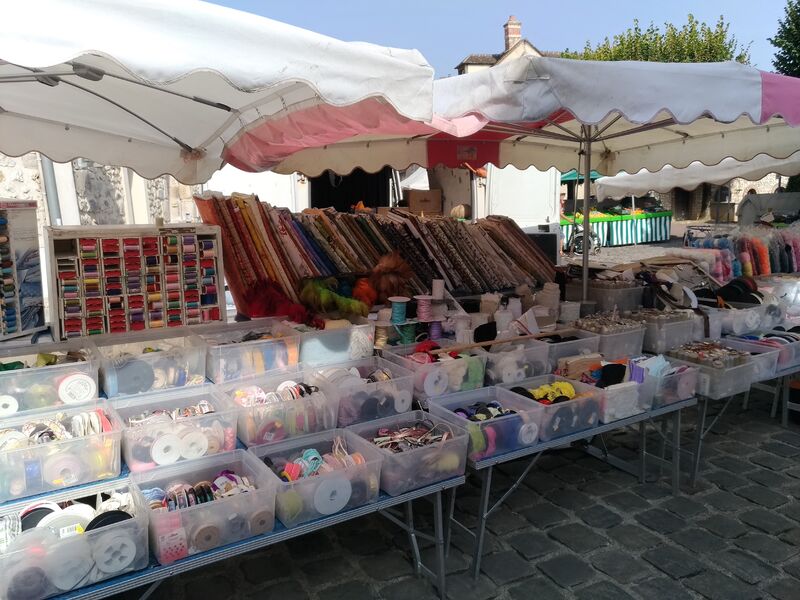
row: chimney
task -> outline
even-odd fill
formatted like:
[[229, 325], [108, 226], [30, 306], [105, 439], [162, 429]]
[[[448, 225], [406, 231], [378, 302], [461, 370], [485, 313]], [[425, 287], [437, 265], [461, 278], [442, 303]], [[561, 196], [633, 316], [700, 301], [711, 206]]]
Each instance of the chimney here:
[[521, 37], [521, 23], [513, 14], [504, 25], [505, 52], [507, 51], [520, 41]]

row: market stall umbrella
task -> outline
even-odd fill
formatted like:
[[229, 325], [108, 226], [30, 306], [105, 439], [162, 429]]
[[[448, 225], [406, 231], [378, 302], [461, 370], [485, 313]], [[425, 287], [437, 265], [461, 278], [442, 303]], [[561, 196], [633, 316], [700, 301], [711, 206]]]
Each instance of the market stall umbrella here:
[[192, 0], [14, 0], [3, 4], [3, 17], [0, 21], [0, 152], [16, 156], [36, 150], [61, 163], [80, 156], [106, 164], [127, 166], [149, 179], [166, 173], [187, 184], [204, 183], [223, 163], [223, 154], [232, 161], [238, 157], [229, 147], [247, 148], [248, 168], [262, 171], [274, 165], [274, 156], [264, 150], [265, 138], [281, 137], [282, 143], [295, 151], [373, 131], [406, 132], [409, 122], [431, 119], [433, 71], [418, 52], [341, 41], [244, 12]]
[[[434, 87], [434, 117], [428, 126], [420, 125], [413, 136], [373, 136], [367, 140], [356, 138], [338, 144], [297, 153], [275, 167], [280, 172], [300, 171], [314, 175], [327, 168], [344, 174], [356, 166], [375, 172], [387, 164], [399, 169], [412, 165], [457, 167], [465, 162], [475, 167], [491, 163], [500, 166], [575, 169], [605, 173], [656, 171], [668, 164], [682, 169], [694, 161], [715, 165], [727, 156], [744, 161], [763, 153], [775, 158], [786, 158], [800, 148], [800, 80], [765, 72], [733, 62], [704, 64], [627, 62], [596, 62], [526, 56], [471, 74], [438, 80]], [[584, 180], [584, 234], [589, 236], [589, 180]], [[588, 283], [588, 253], [584, 253], [584, 297]]]
[[665, 193], [677, 187], [690, 191], [705, 183], [723, 185], [735, 178], [741, 178], [751, 181], [756, 181], [772, 173], [787, 176], [800, 174], [800, 150], [784, 159], [777, 159], [762, 154], [748, 161], [738, 161], [732, 158], [726, 158], [716, 165], [705, 165], [700, 162], [694, 162], [681, 170], [668, 165], [656, 172], [651, 173], [645, 169], [633, 174], [621, 173], [611, 177], [602, 177], [595, 181], [597, 200], [608, 198], [620, 198], [628, 196], [641, 196], [651, 191]]

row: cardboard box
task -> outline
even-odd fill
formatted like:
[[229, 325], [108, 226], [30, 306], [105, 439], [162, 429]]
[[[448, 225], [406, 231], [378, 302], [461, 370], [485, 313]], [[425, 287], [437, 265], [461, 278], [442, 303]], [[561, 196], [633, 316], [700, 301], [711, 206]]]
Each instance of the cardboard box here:
[[416, 214], [434, 215], [438, 215], [442, 214], [442, 194], [441, 190], [406, 190], [405, 195], [408, 205], [409, 211]]

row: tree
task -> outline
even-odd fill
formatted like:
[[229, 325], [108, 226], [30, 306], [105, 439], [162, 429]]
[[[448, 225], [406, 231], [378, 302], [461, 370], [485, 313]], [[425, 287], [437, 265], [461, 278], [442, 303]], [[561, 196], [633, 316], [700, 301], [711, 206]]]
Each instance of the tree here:
[[714, 62], [732, 60], [746, 64], [750, 62], [749, 44], [745, 46], [739, 43], [735, 36], [729, 34], [729, 27], [722, 15], [713, 27], [704, 22], [700, 22], [690, 13], [686, 23], [679, 28], [672, 23], [664, 23], [664, 30], [652, 23], [644, 30], [636, 19], [632, 27], [610, 39], [606, 37], [603, 41], [593, 48], [588, 41], [582, 51], [565, 50], [561, 55], [566, 58], [609, 61], [630, 60], [665, 62]]
[[784, 19], [779, 20], [778, 30], [774, 38], [769, 38], [770, 43], [777, 48], [772, 64], [778, 73], [791, 76], [800, 76], [800, 0], [788, 0], [785, 8]]

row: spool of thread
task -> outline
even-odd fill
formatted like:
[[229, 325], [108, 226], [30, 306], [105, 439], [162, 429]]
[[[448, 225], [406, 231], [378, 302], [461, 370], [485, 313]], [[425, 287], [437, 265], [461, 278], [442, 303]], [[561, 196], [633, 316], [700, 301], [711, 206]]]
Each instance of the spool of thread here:
[[437, 340], [441, 339], [442, 335], [442, 326], [441, 321], [437, 319], [430, 322], [429, 329], [429, 339], [433, 340]]
[[433, 296], [427, 295], [418, 295], [414, 297], [417, 302], [417, 317], [420, 321], [427, 322], [431, 322], [433, 318], [432, 311], [432, 304]]
[[402, 325], [395, 325], [395, 328], [398, 333], [400, 339], [400, 343], [403, 345], [413, 344], [415, 342], [416, 324], [412, 323]]
[[444, 280], [440, 279], [432, 279], [432, 294], [433, 299], [438, 300], [444, 299]]
[[377, 322], [390, 322], [391, 318], [391, 308], [381, 308], [377, 314]]
[[391, 323], [396, 325], [405, 323], [406, 317], [407, 304], [410, 300], [408, 297], [398, 296], [388, 298], [392, 305], [391, 310]]
[[376, 321], [375, 336], [375, 348], [383, 348], [387, 345], [389, 341], [391, 324], [387, 321]]

